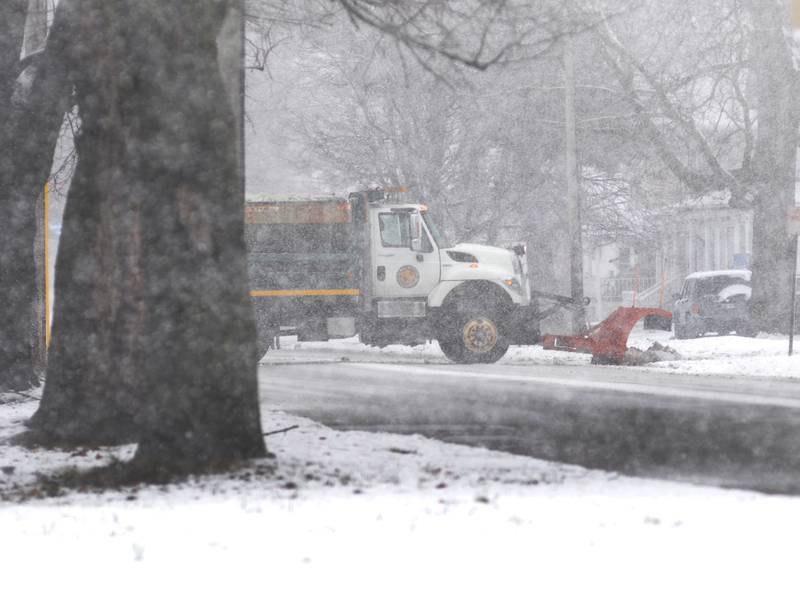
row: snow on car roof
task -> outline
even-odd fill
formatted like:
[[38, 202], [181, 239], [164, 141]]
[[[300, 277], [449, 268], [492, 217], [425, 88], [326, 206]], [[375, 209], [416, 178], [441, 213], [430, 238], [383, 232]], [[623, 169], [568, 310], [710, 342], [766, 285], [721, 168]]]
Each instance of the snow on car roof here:
[[738, 277], [749, 281], [751, 278], [751, 271], [739, 269], [737, 270], [723, 270], [705, 271], [695, 272], [686, 276], [686, 279], [697, 279], [724, 276]]
[[752, 295], [752, 290], [750, 286], [745, 284], [730, 284], [718, 292], [719, 299], [724, 301], [734, 296], [744, 295], [748, 301]]

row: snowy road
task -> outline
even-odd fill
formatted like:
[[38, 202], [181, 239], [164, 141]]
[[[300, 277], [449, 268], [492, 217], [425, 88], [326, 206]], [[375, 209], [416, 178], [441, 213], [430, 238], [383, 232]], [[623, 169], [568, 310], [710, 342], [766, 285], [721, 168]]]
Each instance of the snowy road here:
[[499, 364], [483, 366], [450, 365], [435, 359], [407, 359], [399, 364], [351, 353], [303, 351], [278, 351], [267, 358], [260, 369], [262, 396], [266, 407], [303, 415], [335, 428], [417, 433], [445, 440], [633, 474], [793, 493], [800, 492], [800, 402], [796, 381], [743, 378], [685, 376], [631, 368], [561, 365]]

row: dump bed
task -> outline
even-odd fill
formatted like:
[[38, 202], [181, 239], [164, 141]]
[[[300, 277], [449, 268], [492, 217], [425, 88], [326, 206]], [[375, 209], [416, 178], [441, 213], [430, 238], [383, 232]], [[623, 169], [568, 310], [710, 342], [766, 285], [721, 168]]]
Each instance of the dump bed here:
[[280, 199], [261, 201], [247, 201], [245, 208], [245, 236], [247, 247], [251, 294], [255, 297], [341, 296], [359, 294], [362, 250], [362, 230], [357, 224], [353, 201], [346, 199], [333, 197], [316, 199]]

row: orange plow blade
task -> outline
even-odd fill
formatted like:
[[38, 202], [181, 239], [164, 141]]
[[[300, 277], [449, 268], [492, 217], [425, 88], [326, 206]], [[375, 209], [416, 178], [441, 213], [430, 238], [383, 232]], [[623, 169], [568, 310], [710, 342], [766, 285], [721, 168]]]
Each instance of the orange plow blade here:
[[592, 354], [592, 363], [603, 364], [622, 364], [626, 350], [629, 333], [640, 319], [652, 315], [671, 319], [672, 315], [669, 311], [658, 308], [626, 307], [619, 307], [602, 322], [592, 328], [584, 335], [577, 336], [545, 335], [542, 341], [544, 349], [586, 353]]

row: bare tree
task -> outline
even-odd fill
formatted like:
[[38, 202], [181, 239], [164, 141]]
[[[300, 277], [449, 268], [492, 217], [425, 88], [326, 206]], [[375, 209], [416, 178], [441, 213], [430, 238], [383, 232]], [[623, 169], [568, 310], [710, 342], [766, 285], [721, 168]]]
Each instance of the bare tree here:
[[[272, 132], [291, 137], [292, 163], [338, 190], [354, 185], [410, 185], [410, 197], [431, 204], [457, 239], [500, 244], [513, 240], [526, 240], [531, 248], [530, 266], [540, 287], [563, 290], [564, 266], [558, 262], [566, 232], [563, 169], [563, 86], [559, 48], [542, 54], [541, 45], [524, 43], [525, 29], [509, 34], [504, 58], [483, 71], [462, 61], [437, 62], [435, 71], [417, 61], [404, 45], [372, 28], [354, 32], [347, 21], [329, 17], [325, 24], [286, 38], [275, 59], [293, 64], [289, 75], [279, 68], [273, 86], [284, 89], [289, 101], [271, 113]], [[654, 231], [643, 214], [656, 207], [641, 190], [643, 174], [654, 162], [645, 150], [623, 92], [608, 83], [609, 69], [595, 60], [596, 52], [589, 35], [580, 35], [576, 47], [579, 66], [579, 136], [587, 203], [585, 222], [595, 238], [642, 237], [641, 246], [652, 242]], [[566, 29], [598, 18], [581, 16], [561, 24]]]

